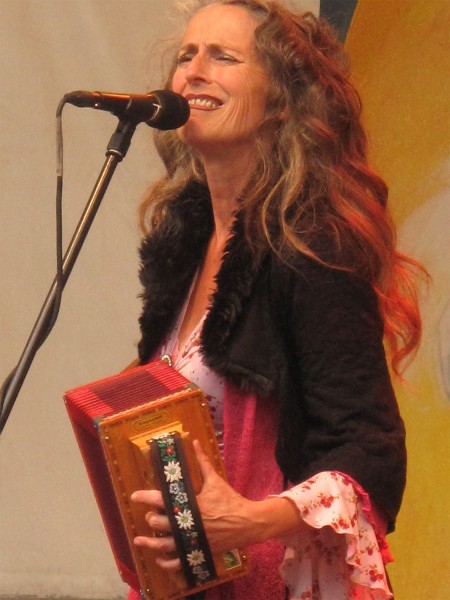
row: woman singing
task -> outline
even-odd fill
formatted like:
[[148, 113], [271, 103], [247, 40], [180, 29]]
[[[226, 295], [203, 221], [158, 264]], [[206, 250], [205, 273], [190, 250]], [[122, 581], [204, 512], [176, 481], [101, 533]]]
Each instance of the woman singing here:
[[[157, 146], [166, 168], [166, 175], [152, 187], [140, 211], [145, 235], [140, 252], [143, 305], [139, 351], [141, 364], [168, 354], [174, 367], [206, 393], [230, 483], [217, 475], [199, 445], [195, 447], [205, 484], [197, 498], [209, 544], [214, 552], [249, 547], [250, 574], [207, 591], [204, 598], [230, 600], [328, 600], [392, 598], [384, 566], [391, 559], [384, 537], [393, 530], [405, 483], [405, 433], [390, 380], [383, 342], [388, 343], [394, 371], [418, 347], [420, 323], [412, 277], [416, 264], [396, 251], [394, 231], [387, 208], [387, 186], [368, 166], [365, 134], [360, 121], [361, 102], [349, 79], [344, 51], [328, 26], [309, 13], [295, 14], [278, 2], [259, 0], [199, 2], [185, 30], [166, 87], [184, 96], [190, 104], [190, 119], [178, 131], [158, 132]], [[169, 572], [180, 568], [179, 560], [170, 555], [176, 548], [159, 490], [140, 490], [132, 498], [148, 506], [147, 522], [154, 532], [166, 535], [136, 537], [135, 544], [157, 550], [159, 566]], [[129, 600], [140, 598], [137, 591], [130, 591]]]

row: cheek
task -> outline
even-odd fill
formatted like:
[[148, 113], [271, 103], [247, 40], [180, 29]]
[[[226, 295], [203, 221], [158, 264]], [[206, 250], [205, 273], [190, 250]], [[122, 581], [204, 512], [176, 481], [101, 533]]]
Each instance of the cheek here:
[[172, 91], [173, 91], [180, 94], [183, 89], [184, 81], [181, 73], [177, 70], [174, 74], [172, 78], [171, 87]]
[[256, 121], [261, 122], [265, 115], [268, 81], [266, 77], [259, 74], [249, 72], [246, 77], [241, 80], [238, 87], [240, 93], [236, 93], [236, 98], [239, 98], [239, 103], [241, 110], [246, 112], [244, 116], [246, 120], [254, 123]]
[[239, 119], [244, 126], [252, 128], [252, 129], [258, 126], [263, 120], [265, 115], [266, 99], [266, 91], [264, 87], [252, 84], [246, 83], [243, 88], [243, 92], [237, 99], [235, 106], [236, 112], [235, 117]]

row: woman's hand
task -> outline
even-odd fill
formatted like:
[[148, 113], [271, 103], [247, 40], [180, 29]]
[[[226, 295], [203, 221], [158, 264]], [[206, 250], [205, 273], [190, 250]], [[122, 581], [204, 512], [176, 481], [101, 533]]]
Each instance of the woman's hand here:
[[207, 537], [213, 552], [222, 552], [236, 548], [244, 548], [249, 545], [266, 541], [273, 538], [279, 538], [305, 527], [295, 503], [288, 498], [275, 496], [258, 501], [252, 501], [245, 498], [237, 492], [217, 474], [197, 440], [193, 443], [203, 479], [202, 489], [197, 499]]
[[233, 489], [214, 469], [199, 443], [196, 439], [193, 444], [203, 479], [202, 489], [197, 498], [198, 503], [208, 541], [213, 552], [224, 552], [238, 547], [242, 547], [260, 540], [255, 537], [257, 533], [253, 519], [254, 505], [259, 504], [246, 499]]
[[159, 554], [155, 561], [163, 568], [170, 571], [177, 571], [181, 569], [181, 564], [179, 559], [171, 555], [176, 549], [174, 538], [171, 534], [171, 528], [168, 517], [164, 512], [164, 504], [161, 492], [156, 490], [140, 490], [133, 493], [131, 497], [131, 501], [142, 503], [148, 505], [151, 510], [146, 514], [145, 519], [148, 524], [155, 534], [155, 537], [145, 536], [137, 536], [134, 540], [135, 546], [145, 547], [153, 550]]
[[245, 498], [237, 492], [216, 473], [207, 456], [203, 451], [198, 441], [194, 441], [194, 447], [203, 478], [202, 490], [197, 499], [207, 537], [213, 552], [222, 552], [236, 548], [244, 548], [249, 545], [266, 541], [273, 538], [278, 538], [290, 533], [302, 527], [302, 522], [297, 507], [290, 499], [283, 497], [271, 497], [258, 501], [252, 501]]
[[[255, 504], [240, 495], [218, 475], [196, 439], [193, 444], [203, 479], [202, 489], [197, 499], [205, 530], [211, 550], [215, 552], [222, 552], [246, 545], [249, 538], [246, 532], [250, 524], [250, 520], [246, 517], [247, 512], [251, 514], [250, 505]], [[178, 558], [174, 558], [171, 554], [176, 551], [174, 538], [171, 534], [171, 527], [168, 517], [164, 512], [165, 508], [161, 492], [156, 490], [139, 490], [131, 495], [132, 501], [142, 503], [149, 507], [149, 512], [145, 515], [145, 519], [155, 535], [151, 536], [138, 536], [133, 540], [136, 545], [154, 550], [159, 555], [156, 561], [164, 569], [175, 571], [181, 569], [181, 564]]]
[[[300, 526], [301, 522], [298, 511], [293, 502], [286, 498], [273, 497], [260, 501], [250, 501], [239, 494], [216, 472], [196, 439], [193, 444], [203, 479], [202, 489], [197, 500], [210, 547], [213, 553], [223, 552], [236, 548], [243, 548], [251, 544], [265, 541], [273, 537], [281, 536]], [[156, 562], [163, 568], [172, 571], [181, 569], [180, 560], [169, 555], [176, 550], [168, 517], [163, 513], [164, 505], [161, 492], [154, 490], [142, 490], [134, 493], [130, 499], [149, 505], [150, 510], [146, 515], [146, 521], [155, 533], [156, 537], [139, 536], [135, 538], [134, 543], [139, 546], [150, 548], [160, 554]]]
[[[238, 547], [243, 547], [247, 542], [242, 538], [247, 520], [244, 515], [247, 505], [254, 504], [241, 496], [217, 474], [197, 440], [193, 443], [203, 480], [201, 493], [196, 497], [199, 507], [208, 541], [213, 552], [225, 551]], [[180, 560], [169, 555], [176, 551], [175, 540], [171, 534], [171, 527], [168, 517], [164, 512], [165, 508], [161, 492], [156, 490], [141, 490], [132, 494], [131, 498], [133, 502], [139, 502], [148, 506], [150, 510], [145, 516], [146, 521], [155, 534], [154, 536], [138, 536], [133, 540], [136, 545], [152, 549], [160, 555], [157, 560], [158, 565], [169, 570], [177, 570], [181, 568]]]

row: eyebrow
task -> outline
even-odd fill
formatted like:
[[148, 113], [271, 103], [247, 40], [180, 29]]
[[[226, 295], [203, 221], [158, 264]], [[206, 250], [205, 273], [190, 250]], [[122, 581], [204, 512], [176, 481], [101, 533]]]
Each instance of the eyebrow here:
[[[225, 46], [215, 43], [206, 44], [207, 50], [215, 52], [232, 52], [240, 55], [243, 53], [236, 49]], [[185, 52], [193, 52], [197, 51], [199, 47], [198, 44], [189, 43], [179, 48], [178, 54]]]

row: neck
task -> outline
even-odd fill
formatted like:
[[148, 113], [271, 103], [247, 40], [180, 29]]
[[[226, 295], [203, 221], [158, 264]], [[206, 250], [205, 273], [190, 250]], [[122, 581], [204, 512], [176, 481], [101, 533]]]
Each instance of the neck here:
[[234, 215], [239, 206], [241, 193], [248, 180], [249, 174], [253, 160], [250, 156], [243, 156], [242, 153], [237, 153], [232, 156], [222, 157], [214, 159], [210, 157], [204, 160], [204, 167], [209, 190], [210, 191], [215, 227], [215, 234], [218, 239], [225, 240], [228, 236], [230, 227], [233, 221]]

